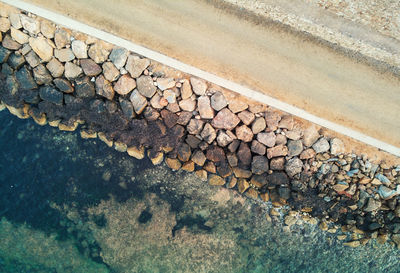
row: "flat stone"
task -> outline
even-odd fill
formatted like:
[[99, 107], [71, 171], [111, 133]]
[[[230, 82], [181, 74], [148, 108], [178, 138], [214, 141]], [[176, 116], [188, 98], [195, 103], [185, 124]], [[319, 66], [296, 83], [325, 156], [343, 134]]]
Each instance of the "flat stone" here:
[[267, 155], [268, 159], [270, 159], [274, 157], [286, 156], [288, 153], [288, 148], [285, 146], [283, 145], [280, 145], [270, 148], [267, 149]]
[[331, 154], [336, 155], [343, 154], [345, 151], [344, 143], [338, 138], [334, 138], [330, 140], [330, 150]]
[[230, 167], [224, 162], [224, 163], [219, 165], [218, 167], [217, 165], [217, 171], [220, 176], [224, 178], [225, 178], [229, 177], [232, 173], [232, 171]]
[[157, 81], [157, 86], [160, 90], [165, 91], [163, 90], [169, 89], [175, 87], [176, 82], [175, 82], [173, 78], [157, 78], [156, 83]]
[[263, 144], [256, 140], [253, 140], [251, 146], [251, 150], [252, 152], [257, 154], [260, 155], [264, 155], [266, 152], [266, 148]]
[[206, 156], [204, 154], [201, 150], [196, 150], [193, 154], [191, 158], [192, 161], [199, 166], [203, 166], [206, 160]]
[[243, 100], [239, 98], [235, 98], [235, 99], [230, 100], [228, 104], [228, 108], [234, 113], [242, 112], [248, 108], [248, 104], [242, 101]]
[[[175, 92], [171, 91], [173, 90], [168, 89], [163, 92], [163, 98], [167, 100], [169, 104], [169, 105], [177, 103], [176, 102], [176, 96]], [[178, 110], [179, 112], [179, 109]]]
[[154, 85], [152, 78], [149, 76], [140, 76], [137, 80], [137, 88], [140, 93], [144, 96], [148, 98], [151, 98], [155, 93], [157, 89]]
[[178, 118], [178, 116], [174, 113], [168, 110], [165, 109], [161, 111], [161, 117], [162, 117], [165, 124], [168, 128], [171, 128], [176, 125]]
[[233, 170], [235, 177], [240, 178], [250, 178], [252, 175], [251, 171], [236, 167], [234, 167]]
[[225, 158], [225, 153], [223, 149], [217, 146], [213, 146], [215, 145], [211, 146], [207, 149], [206, 156], [207, 159], [214, 162], [219, 162], [224, 161], [226, 157]]
[[21, 31], [12, 27], [11, 28], [11, 36], [14, 40], [20, 44], [23, 44], [28, 43], [29, 39], [29, 36]]
[[105, 79], [103, 75], [99, 75], [101, 76], [97, 77], [95, 82], [96, 94], [97, 94], [106, 98], [111, 101], [114, 97], [114, 90], [112, 85], [109, 81]]
[[192, 77], [191, 76], [190, 81], [192, 88], [192, 90], [196, 95], [201, 96], [205, 95], [205, 93], [207, 89], [207, 83], [203, 80], [198, 78]]
[[303, 162], [297, 157], [295, 157], [290, 159], [286, 162], [285, 169], [285, 170], [289, 177], [292, 177], [296, 175], [297, 174], [301, 173], [303, 165]]
[[49, 71], [51, 73], [52, 77], [57, 78], [62, 76], [64, 72], [64, 67], [61, 62], [59, 62], [56, 58], [52, 58], [50, 62], [47, 63], [46, 67]]
[[10, 35], [6, 34], [2, 42], [2, 46], [7, 49], [14, 50], [18, 50], [22, 45], [12, 39]]
[[179, 106], [182, 110], [191, 112], [195, 110], [196, 108], [196, 99], [189, 97], [189, 98], [179, 101]]
[[102, 72], [102, 68], [96, 63], [91, 59], [81, 59], [80, 62], [80, 64], [83, 70], [84, 74], [90, 77], [94, 77], [98, 75]]
[[58, 105], [62, 105], [63, 103], [63, 93], [50, 86], [44, 86], [39, 89], [39, 92], [40, 98], [46, 101], [48, 101]]
[[252, 129], [251, 131], [246, 125], [242, 125], [242, 126], [237, 127], [235, 132], [238, 139], [244, 141], [244, 142], [248, 142], [252, 141], [253, 137]]
[[9, 64], [11, 68], [15, 69], [19, 69], [25, 62], [23, 55], [18, 52], [14, 52], [13, 55], [12, 53], [8, 59], [8, 64]]
[[215, 140], [216, 136], [216, 132], [214, 128], [208, 123], [206, 123], [201, 133], [201, 136], [205, 142], [206, 141], [209, 145], [210, 144]]
[[150, 64], [150, 62], [149, 60], [145, 58], [141, 58], [137, 56], [131, 55], [129, 55], [127, 60], [125, 68], [130, 74], [133, 78], [138, 78], [143, 72]]
[[289, 141], [287, 145], [288, 149], [288, 156], [291, 157], [300, 155], [303, 150], [303, 145], [301, 140], [289, 140]]
[[133, 106], [131, 102], [127, 100], [120, 97], [119, 99], [119, 103], [121, 107], [123, 113], [126, 118], [131, 119], [135, 117], [134, 107]]
[[34, 78], [37, 84], [41, 85], [45, 84], [49, 84], [51, 83], [53, 79], [50, 74], [46, 68], [43, 64], [41, 64], [39, 65], [33, 69], [33, 72]]
[[329, 143], [326, 138], [322, 137], [316, 142], [312, 145], [312, 147], [316, 153], [323, 153], [329, 151], [330, 147]]
[[293, 116], [289, 115], [286, 115], [282, 117], [278, 125], [278, 127], [284, 129], [293, 130], [294, 124]]
[[65, 47], [70, 44], [70, 39], [71, 37], [69, 33], [65, 30], [60, 28], [55, 31], [54, 37], [54, 41], [57, 48], [57, 49], [61, 49]]
[[210, 185], [216, 186], [220, 186], [224, 185], [226, 181], [225, 180], [225, 179], [220, 176], [216, 175], [210, 175], [209, 182]]
[[12, 51], [9, 50], [5, 48], [0, 45], [0, 63], [4, 63], [7, 62], [8, 59], [12, 52]]
[[182, 100], [184, 100], [189, 99], [192, 95], [193, 94], [191, 86], [188, 80], [184, 80], [184, 82], [183, 83], [180, 92], [181, 90], [181, 96]]
[[29, 53], [32, 49], [29, 45], [29, 43], [26, 43], [26, 45], [25, 43], [21, 49], [20, 53], [25, 56], [25, 55]]
[[1, 70], [0, 72], [4, 75], [13, 75], [14, 71], [8, 64], [9, 63], [5, 63], [1, 65]]
[[88, 54], [91, 59], [97, 63], [102, 63], [106, 61], [108, 57], [110, 52], [106, 49], [99, 43], [94, 43], [96, 44], [91, 45], [88, 51]]
[[264, 118], [262, 117], [260, 117], [256, 119], [255, 120], [252, 124], [252, 128], [253, 134], [257, 134], [263, 131], [266, 127], [266, 123]]
[[309, 147], [310, 147], [318, 140], [320, 136], [316, 127], [314, 126], [316, 125], [312, 125], [306, 129], [303, 133], [303, 142], [304, 146]]
[[69, 62], [75, 59], [75, 57], [71, 49], [69, 48], [65, 48], [61, 49], [55, 49], [54, 52], [54, 56], [61, 62]]
[[301, 132], [297, 130], [290, 130], [292, 131], [287, 131], [286, 130], [285, 135], [288, 139], [295, 140], [299, 140], [301, 137]]
[[37, 55], [32, 49], [28, 54], [25, 55], [25, 58], [29, 65], [33, 68], [34, 68], [38, 65], [40, 64], [40, 59]]
[[276, 143], [276, 136], [274, 132], [270, 132], [268, 133], [258, 133], [257, 136], [257, 140], [261, 143], [267, 146], [268, 147], [274, 147]]
[[255, 114], [258, 113], [262, 113], [266, 111], [268, 107], [265, 104], [253, 103], [249, 105], [249, 111]]
[[201, 133], [204, 123], [204, 121], [196, 119], [191, 119], [187, 127], [187, 129], [190, 135], [191, 134], [196, 135]]
[[88, 77], [82, 77], [75, 80], [75, 93], [78, 98], [91, 98], [95, 96], [95, 89], [94, 85], [90, 80]]
[[254, 156], [252, 160], [251, 167], [253, 173], [256, 174], [260, 175], [268, 171], [269, 169], [269, 164], [268, 159], [264, 156]]
[[50, 61], [53, 56], [53, 49], [47, 41], [48, 40], [42, 37], [38, 37], [36, 38], [29, 38], [29, 44], [34, 52], [44, 61], [46, 62]]
[[239, 160], [239, 162], [243, 165], [248, 166], [251, 164], [252, 158], [251, 151], [247, 144], [242, 142], [241, 141], [239, 148], [237, 152], [237, 156]]
[[211, 106], [214, 110], [219, 111], [226, 107], [227, 106], [227, 102], [225, 97], [222, 92], [218, 91], [212, 95], [211, 98]]
[[127, 74], [125, 74], [120, 77], [114, 86], [114, 91], [121, 95], [125, 95], [132, 91], [136, 86], [136, 81]]
[[371, 196], [369, 199], [368, 197], [367, 205], [364, 207], [363, 211], [367, 212], [371, 212], [377, 210], [381, 207], [381, 202], [372, 198]]
[[71, 47], [73, 52], [76, 58], [81, 59], [87, 59], [88, 57], [87, 50], [87, 46], [85, 42], [80, 40], [74, 40], [73, 42], [72, 40]]
[[6, 33], [10, 29], [11, 25], [9, 20], [6, 18], [1, 17], [0, 20], [0, 32]]
[[239, 123], [240, 119], [228, 109], [226, 108], [225, 108], [218, 112], [218, 113], [214, 118], [212, 121], [212, 125], [214, 128], [221, 129], [231, 130], [235, 128]]
[[234, 140], [227, 134], [221, 130], [221, 132], [220, 130], [217, 138], [217, 142], [219, 146], [224, 147], [226, 146]]
[[20, 29], [22, 28], [22, 24], [20, 18], [20, 14], [18, 13], [10, 13], [9, 16], [9, 20], [11, 24], [11, 26], [12, 26], [16, 29]]
[[57, 78], [53, 80], [53, 82], [59, 90], [63, 92], [64, 93], [73, 93], [74, 90], [70, 82], [67, 80], [59, 78]]
[[134, 90], [131, 95], [130, 98], [131, 101], [135, 111], [137, 114], [141, 114], [147, 105], [147, 101], [145, 97], [140, 94], [137, 90]]
[[277, 113], [273, 111], [269, 111], [265, 113], [265, 118], [267, 125], [268, 131], [272, 132], [273, 131], [277, 130], [279, 122], [280, 122], [281, 118], [281, 116]]
[[46, 20], [43, 20], [41, 23], [41, 32], [45, 37], [49, 39], [53, 39], [55, 34], [56, 28], [52, 23]]
[[201, 118], [206, 119], [213, 119], [214, 117], [214, 111], [211, 107], [210, 102], [210, 98], [207, 96], [200, 96], [198, 99], [198, 108]]
[[305, 150], [300, 154], [300, 159], [309, 159], [315, 157], [316, 153], [315, 152], [312, 148], [309, 148]]
[[30, 71], [25, 67], [27, 66], [24, 66], [15, 73], [16, 79], [18, 83], [20, 88], [26, 90], [31, 90], [37, 88], [37, 85], [32, 76]]
[[106, 62], [102, 64], [103, 72], [105, 79], [111, 82], [117, 80], [120, 75], [119, 70], [113, 65], [114, 64], [110, 62]]
[[193, 115], [191, 112], [181, 111], [183, 112], [178, 113], [179, 118], [178, 118], [177, 122], [178, 124], [186, 126], [189, 122]]
[[40, 22], [35, 19], [22, 14], [20, 16], [20, 20], [23, 27], [23, 28], [31, 34], [36, 35], [40, 32]]
[[109, 56], [109, 58], [113, 64], [114, 64], [117, 69], [120, 69], [124, 67], [128, 57], [129, 53], [129, 51], [123, 48], [118, 47], [114, 47]]
[[254, 120], [255, 119], [255, 115], [251, 112], [246, 110], [241, 112], [237, 115], [241, 121], [246, 125], [250, 125]]
[[277, 158], [272, 158], [270, 161], [270, 169], [272, 170], [276, 170], [280, 171], [285, 169], [285, 158], [283, 157], [275, 157]]
[[234, 152], [237, 150], [241, 142], [237, 139], [233, 139], [231, 143], [228, 146], [228, 150], [233, 153]]

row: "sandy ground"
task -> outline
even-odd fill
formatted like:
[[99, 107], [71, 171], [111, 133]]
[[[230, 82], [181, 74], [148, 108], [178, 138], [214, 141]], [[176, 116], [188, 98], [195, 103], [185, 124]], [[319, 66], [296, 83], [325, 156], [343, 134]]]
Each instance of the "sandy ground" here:
[[275, 26], [257, 25], [234, 16], [201, 1], [189, 0], [184, 1], [164, 0], [139, 1], [135, 0], [84, 0], [58, 1], [32, 0], [28, 2], [42, 6], [117, 35], [217, 75], [247, 86], [304, 109], [314, 114], [343, 125], [348, 126], [396, 146], [400, 147], [400, 124], [398, 120], [400, 113], [400, 80], [388, 72], [380, 72], [364, 64], [339, 54], [300, 35], [293, 35]]

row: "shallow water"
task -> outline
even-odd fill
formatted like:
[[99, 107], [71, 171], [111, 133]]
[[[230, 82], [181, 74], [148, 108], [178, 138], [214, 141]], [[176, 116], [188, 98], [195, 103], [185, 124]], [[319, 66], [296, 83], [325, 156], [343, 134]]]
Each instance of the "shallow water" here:
[[269, 223], [266, 219], [267, 205], [248, 200], [233, 191], [218, 187], [212, 187], [186, 172], [172, 172], [163, 165], [155, 167], [147, 160], [138, 161], [125, 154], [114, 151], [98, 140], [82, 140], [77, 133], [62, 132], [48, 126], [40, 127], [31, 120], [20, 120], [3, 110], [0, 114], [0, 150], [0, 272], [400, 272], [400, 252], [389, 245], [377, 245], [374, 241], [355, 249], [343, 246], [334, 236], [308, 224], [293, 225], [290, 232], [278, 222]]

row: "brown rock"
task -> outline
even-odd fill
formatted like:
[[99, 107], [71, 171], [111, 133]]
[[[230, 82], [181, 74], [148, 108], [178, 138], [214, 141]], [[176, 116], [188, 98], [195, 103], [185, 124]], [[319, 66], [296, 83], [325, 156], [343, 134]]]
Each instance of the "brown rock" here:
[[246, 179], [245, 179], [242, 178], [238, 180], [238, 190], [240, 193], [244, 193], [250, 186], [250, 185]]
[[112, 62], [106, 62], [102, 64], [103, 72], [105, 79], [111, 82], [112, 82], [118, 79], [119, 75], [119, 71], [114, 65]]
[[68, 32], [63, 29], [57, 29], [55, 32], [54, 37], [54, 41], [57, 48], [58, 49], [64, 48], [65, 46], [70, 44], [70, 36]]
[[231, 130], [237, 126], [239, 124], [240, 120], [237, 116], [232, 113], [229, 109], [225, 108], [224, 108], [216, 115], [212, 121], [212, 125], [214, 128], [221, 129]]
[[200, 166], [203, 166], [206, 160], [206, 158], [204, 154], [201, 150], [196, 150], [193, 154], [191, 160], [196, 164]]
[[285, 156], [288, 154], [288, 148], [286, 146], [282, 145], [280, 145], [270, 148], [267, 149], [267, 155], [268, 159], [270, 159], [274, 157]]
[[202, 119], [213, 119], [214, 117], [214, 111], [211, 107], [210, 102], [210, 100], [208, 96], [200, 96], [198, 99], [198, 104], [197, 102], [199, 112]]
[[97, 63], [102, 63], [106, 61], [110, 53], [102, 44], [98, 42], [92, 45], [91, 45], [88, 51], [88, 53], [89, 57]]
[[228, 153], [227, 156], [228, 164], [232, 167], [236, 167], [238, 164], [238, 159], [236, 155], [237, 154], [232, 153]]
[[97, 94], [106, 98], [110, 100], [112, 100], [114, 96], [114, 91], [112, 85], [109, 81], [105, 79], [103, 75], [101, 75], [96, 79], [95, 84], [96, 92]]
[[4, 32], [4, 33], [8, 32], [8, 29], [9, 31], [11, 25], [9, 19], [1, 17], [0, 18], [0, 32]]
[[182, 110], [191, 112], [195, 110], [196, 108], [196, 100], [192, 98], [187, 98], [189, 99], [186, 99], [179, 101], [179, 105]]
[[164, 106], [168, 103], [164, 101], [166, 100], [160, 96], [160, 95], [156, 93], [151, 99], [150, 102], [151, 106], [156, 109], [160, 109], [164, 108]]
[[263, 131], [266, 127], [266, 123], [264, 118], [262, 117], [257, 118], [254, 122], [253, 121], [252, 128], [253, 134], [257, 134]]
[[301, 132], [297, 130], [292, 130], [290, 131], [286, 131], [285, 134], [288, 139], [295, 140], [299, 140], [301, 137]]
[[238, 178], [250, 178], [252, 175], [251, 171], [243, 169], [236, 167], [233, 168], [234, 175]]
[[61, 49], [55, 49], [54, 52], [54, 56], [61, 62], [69, 62], [75, 59], [75, 57], [71, 49], [69, 48], [65, 48]]
[[229, 144], [228, 149], [231, 152], [235, 152], [239, 146], [241, 142], [239, 140], [235, 139]]
[[225, 153], [223, 149], [217, 146], [213, 146], [215, 145], [211, 146], [207, 149], [206, 158], [211, 161], [216, 162], [220, 162], [225, 160]]
[[274, 147], [276, 142], [276, 136], [274, 132], [270, 132], [268, 133], [259, 133], [257, 136], [257, 140], [261, 143], [267, 146], [268, 147]]
[[229, 101], [228, 107], [233, 113], [237, 113], [246, 110], [248, 107], [247, 103], [243, 102], [240, 98], [236, 98]]
[[186, 162], [182, 165], [182, 170], [184, 170], [188, 172], [193, 172], [195, 168], [194, 162], [190, 161]]
[[254, 120], [255, 119], [255, 115], [251, 112], [246, 110], [241, 112], [238, 115], [239, 119], [246, 125], [250, 125]]
[[143, 159], [145, 154], [145, 150], [143, 146], [138, 147], [132, 146], [133, 147], [128, 147], [127, 150], [128, 155], [134, 157], [138, 159]]
[[259, 175], [264, 173], [268, 171], [269, 169], [269, 163], [267, 158], [263, 156], [254, 156], [251, 164], [251, 168], [253, 173]]
[[196, 149], [199, 145], [201, 143], [201, 139], [200, 139], [197, 137], [193, 135], [191, 135], [189, 134], [186, 138], [185, 142], [188, 143], [191, 148]]
[[216, 168], [214, 163], [210, 161], [206, 163], [203, 167], [207, 172], [212, 173], [216, 173]]
[[294, 126], [294, 123], [293, 116], [289, 115], [285, 115], [287, 116], [283, 116], [279, 123], [278, 127], [281, 128], [286, 128], [284, 129], [292, 130]]
[[246, 142], [250, 142], [253, 138], [253, 134], [251, 130], [245, 125], [243, 125], [236, 128], [236, 135], [238, 139], [243, 141]]
[[26, 60], [30, 66], [34, 68], [35, 67], [40, 64], [40, 59], [32, 49], [25, 57]]
[[235, 187], [237, 183], [237, 179], [238, 180], [235, 176], [231, 176], [228, 183], [227, 188], [231, 189]]
[[22, 45], [12, 39], [10, 35], [6, 34], [2, 42], [2, 46], [5, 48], [12, 50], [18, 50], [21, 46]]
[[251, 150], [252, 152], [260, 155], [264, 155], [266, 152], [266, 147], [258, 141], [257, 140], [253, 140], [251, 146]]
[[48, 64], [47, 62], [46, 68], [50, 71], [51, 75], [55, 78], [61, 77], [63, 75], [64, 71], [64, 67], [61, 62], [59, 62], [56, 58], [52, 58], [52, 59]]
[[275, 131], [278, 127], [279, 122], [281, 119], [280, 115], [277, 113], [272, 111], [268, 111], [267, 113], [266, 111], [265, 118], [267, 124], [268, 130], [269, 131]]
[[285, 158], [283, 157], [278, 157], [276, 158], [272, 158], [270, 161], [270, 169], [273, 170], [277, 170], [279, 171], [284, 170], [285, 166]]
[[201, 96], [205, 95], [205, 93], [207, 89], [207, 84], [204, 80], [192, 77], [191, 76], [190, 81], [192, 88], [193, 91], [196, 95]]
[[172, 128], [177, 123], [178, 117], [176, 114], [164, 109], [164, 110], [161, 111], [161, 116], [163, 119], [165, 124], [168, 128]]
[[182, 85], [181, 92], [181, 96], [182, 100], [184, 100], [188, 99], [192, 96], [193, 92], [192, 91], [191, 86], [188, 80], [184, 80], [183, 84]]
[[154, 121], [158, 119], [160, 116], [160, 114], [155, 110], [151, 107], [146, 107], [143, 113], [143, 115], [146, 119], [150, 121]]
[[139, 56], [129, 55], [127, 61], [125, 68], [130, 73], [131, 77], [136, 78], [138, 78], [143, 72], [150, 64], [150, 62], [148, 59], [137, 57]]
[[191, 119], [187, 127], [187, 129], [190, 135], [191, 134], [196, 135], [201, 133], [204, 123], [202, 120], [195, 119]]
[[176, 82], [175, 82], [173, 78], [157, 78], [156, 83], [157, 81], [157, 87], [161, 90], [163, 91], [175, 87]]
[[276, 136], [276, 140], [275, 145], [285, 145], [287, 143], [287, 139], [286, 136], [285, 136], [281, 134], [277, 134]]
[[212, 185], [217, 186], [221, 186], [225, 184], [225, 179], [220, 176], [216, 175], [211, 175], [209, 179], [209, 184]]
[[180, 169], [182, 165], [178, 159], [168, 158], [167, 157], [165, 161], [168, 166], [169, 167], [174, 170], [178, 170]]
[[68, 61], [65, 65], [65, 70], [64, 74], [67, 79], [71, 80], [76, 78], [80, 76], [82, 72], [82, 70], [80, 67], [73, 63], [69, 62]]
[[318, 140], [320, 135], [319, 134], [317, 129], [314, 124], [305, 130], [303, 134], [303, 142], [304, 146], [309, 147], [310, 147]]
[[300, 159], [309, 159], [315, 157], [316, 153], [315, 152], [312, 148], [309, 148], [305, 150], [300, 154]]
[[122, 76], [121, 76], [114, 86], [114, 91], [121, 95], [125, 95], [132, 91], [136, 86], [136, 84], [135, 80], [130, 77], [130, 76], [126, 74]]
[[217, 167], [217, 171], [219, 174], [221, 176], [225, 178], [229, 177], [232, 173], [232, 171], [230, 167], [225, 163]]
[[137, 114], [141, 114], [143, 112], [147, 105], [147, 101], [145, 97], [140, 94], [137, 90], [134, 90], [131, 95], [130, 97], [130, 101], [131, 101], [135, 111]]
[[98, 75], [102, 72], [102, 68], [96, 63], [91, 59], [81, 59], [80, 62], [80, 64], [83, 70], [84, 74], [90, 77], [93, 77]]
[[183, 161], [181, 162], [186, 162], [190, 160], [191, 153], [191, 149], [189, 145], [185, 143], [181, 143], [179, 147], [178, 148], [177, 153], [179, 160]]
[[264, 104], [253, 103], [249, 105], [249, 111], [255, 114], [258, 113], [262, 113], [266, 111], [267, 110], [267, 106]]
[[178, 117], [179, 117], [177, 121], [178, 124], [183, 125], [187, 125], [192, 117], [193, 116], [191, 112], [181, 111], [183, 112], [178, 113]]
[[253, 188], [249, 188], [247, 192], [244, 194], [248, 197], [256, 200], [258, 199], [258, 194], [259, 194], [257, 190]]
[[152, 78], [149, 76], [140, 76], [137, 80], [137, 88], [140, 93], [144, 96], [148, 98], [151, 98], [155, 93], [157, 89], [154, 85]]
[[201, 133], [201, 137], [209, 144], [210, 144], [215, 140], [216, 136], [216, 132], [214, 128], [208, 123], [206, 123]]
[[[29, 38], [29, 44], [34, 52], [44, 61], [46, 62], [50, 61], [53, 56], [53, 49], [49, 44], [45, 38], [41, 37], [36, 37], [38, 38]], [[3, 43], [4, 45], [4, 40]]]
[[249, 166], [252, 160], [251, 151], [247, 144], [242, 142], [240, 143], [239, 149], [237, 153], [238, 158], [240, 163], [246, 166]]
[[217, 142], [219, 146], [224, 147], [230, 143], [232, 142], [232, 138], [227, 134], [221, 130], [221, 132], [220, 130], [217, 138]]
[[197, 176], [203, 181], [207, 181], [207, 171], [205, 170], [198, 170], [195, 172], [196, 176]]

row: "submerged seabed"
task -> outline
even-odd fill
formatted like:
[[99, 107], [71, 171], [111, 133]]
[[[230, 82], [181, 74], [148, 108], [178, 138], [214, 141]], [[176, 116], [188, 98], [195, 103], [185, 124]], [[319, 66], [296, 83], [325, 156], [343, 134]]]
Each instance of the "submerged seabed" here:
[[344, 246], [328, 233], [324, 233], [312, 225], [294, 226], [290, 233], [282, 229], [281, 223], [271, 223], [266, 220], [266, 205], [245, 199], [235, 192], [199, 181], [194, 174], [181, 171], [173, 172], [163, 165], [155, 167], [146, 160], [138, 161], [124, 153], [118, 153], [97, 140], [82, 140], [77, 133], [62, 132], [48, 126], [40, 127], [31, 120], [21, 120], [2, 110], [0, 117], [2, 128], [0, 132], [0, 272], [332, 272], [398, 272], [400, 268], [400, 252], [392, 247], [372, 244], [354, 249]]

